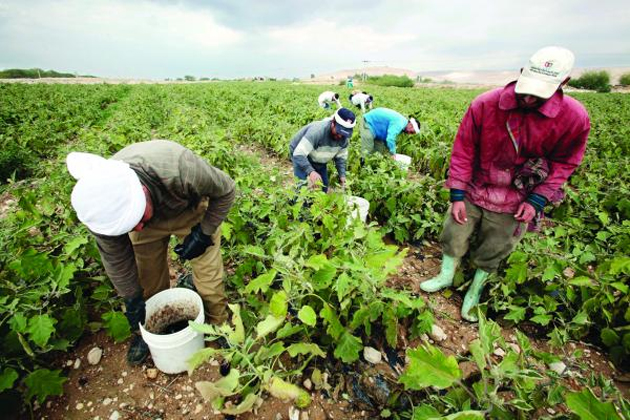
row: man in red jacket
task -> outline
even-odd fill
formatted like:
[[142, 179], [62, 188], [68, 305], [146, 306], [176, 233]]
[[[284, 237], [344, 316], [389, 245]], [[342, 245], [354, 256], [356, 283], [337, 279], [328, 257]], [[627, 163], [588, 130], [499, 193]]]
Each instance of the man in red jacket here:
[[[569, 75], [574, 63], [574, 55], [568, 50], [558, 47], [545, 47], [532, 56], [516, 82], [512, 82], [504, 87], [482, 94], [473, 101], [465, 115], [455, 139], [446, 187], [450, 188], [450, 200], [452, 204], [447, 214], [440, 240], [443, 247], [443, 258], [440, 274], [419, 286], [425, 292], [434, 292], [452, 285], [454, 275], [462, 257], [467, 253], [471, 236], [476, 233], [476, 246], [469, 254], [477, 269], [462, 306], [462, 318], [475, 323], [477, 317], [469, 311], [478, 304], [486, 279], [514, 249], [527, 229], [527, 224], [532, 221], [548, 202], [556, 197], [571, 174], [582, 161], [590, 128], [590, 121], [586, 110], [578, 101], [564, 94], [562, 88], [570, 79]], [[522, 177], [526, 172], [538, 175], [524, 181]], [[541, 166], [546, 170], [539, 173], [531, 170]]]

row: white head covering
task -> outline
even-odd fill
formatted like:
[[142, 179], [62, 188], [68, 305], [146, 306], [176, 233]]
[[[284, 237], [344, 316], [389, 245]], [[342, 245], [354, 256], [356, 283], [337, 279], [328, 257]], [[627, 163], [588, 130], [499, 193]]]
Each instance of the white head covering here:
[[68, 155], [66, 160], [68, 171], [77, 181], [71, 195], [71, 202], [80, 221], [84, 223], [94, 233], [110, 236], [116, 236], [128, 233], [142, 220], [146, 206], [146, 197], [141, 183], [135, 172], [124, 162], [112, 159], [108, 160], [94, 154], [73, 152]]
[[414, 130], [415, 134], [421, 133], [420, 132], [420, 128], [419, 124], [415, 118], [411, 117], [410, 120], [409, 120]]

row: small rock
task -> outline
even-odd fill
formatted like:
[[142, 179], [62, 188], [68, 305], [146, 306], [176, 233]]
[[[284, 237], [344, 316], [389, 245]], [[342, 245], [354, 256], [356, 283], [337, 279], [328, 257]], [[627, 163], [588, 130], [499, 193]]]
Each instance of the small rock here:
[[117, 382], [119, 385], [122, 385], [124, 382], [122, 378], [119, 378]]
[[73, 368], [75, 369], [79, 369], [79, 368], [81, 364], [81, 360], [78, 358], [74, 361]]
[[300, 420], [300, 410], [296, 409], [295, 407], [291, 406], [289, 409], [288, 414], [289, 412], [289, 420]]
[[90, 365], [97, 365], [100, 361], [102, 357], [103, 351], [102, 349], [98, 347], [93, 347], [89, 352], [87, 356], [87, 360]]
[[553, 408], [549, 407], [548, 407], [546, 411], [551, 415], [554, 415], [556, 412]]
[[515, 353], [520, 354], [521, 352], [521, 350], [519, 346], [515, 343], [508, 343], [508, 345]]
[[194, 414], [199, 414], [203, 409], [203, 405], [201, 404], [197, 404], [195, 408]]
[[70, 360], [69, 360], [67, 361], [66, 362], [66, 366], [69, 367], [73, 365], [74, 361]]
[[210, 361], [210, 365], [213, 366], [219, 366], [219, 362], [215, 359], [213, 359]]
[[182, 395], [180, 394], [176, 395], [175, 398], [176, 400], [180, 400], [182, 397]]
[[52, 401], [48, 401], [46, 404], [46, 408], [50, 409], [52, 405]]
[[90, 401], [87, 403], [87, 407], [90, 407], [94, 404], [92, 403], [94, 402]]
[[562, 375], [566, 369], [566, 364], [561, 361], [557, 362], [554, 362], [549, 364], [549, 368], [553, 371], [557, 373], [558, 375]]
[[125, 371], [123, 371], [122, 374], [123, 377], [125, 377], [129, 374]]
[[366, 346], [363, 350], [363, 355], [365, 360], [373, 364], [377, 364], [381, 362], [382, 356], [380, 352], [372, 347]]
[[503, 358], [504, 357], [506, 353], [505, 352], [502, 348], [499, 347], [494, 350], [493, 353], [495, 356]]
[[77, 404], [76, 405], [76, 410], [82, 410], [84, 408], [84, 404], [83, 403], [79, 403]]
[[154, 393], [152, 390], [149, 394], [150, 399], [154, 400], [153, 399], [155, 398]]
[[122, 403], [120, 403], [119, 408], [122, 409], [126, 408], [129, 404], [124, 402]]
[[111, 414], [109, 418], [109, 420], [119, 420], [120, 418], [120, 413], [116, 410], [114, 410]]
[[303, 385], [305, 388], [306, 389], [310, 391], [312, 390], [313, 385], [311, 380], [307, 378], [303, 381]]
[[310, 420], [310, 417], [308, 412], [306, 411], [302, 411], [300, 416], [300, 420]]
[[112, 399], [108, 397], [104, 399], [102, 404], [105, 406], [106, 406], [112, 403]]
[[275, 417], [275, 420], [282, 420], [283, 418], [281, 414], [279, 413], [277, 413]]
[[146, 374], [147, 378], [151, 379], [155, 379], [158, 375], [158, 370], [155, 368], [149, 368], [151, 369], [147, 369]]
[[436, 324], [433, 324], [432, 327], [430, 334], [429, 332], [430, 337], [439, 342], [439, 341], [443, 341], [447, 339], [448, 337], [441, 327]]

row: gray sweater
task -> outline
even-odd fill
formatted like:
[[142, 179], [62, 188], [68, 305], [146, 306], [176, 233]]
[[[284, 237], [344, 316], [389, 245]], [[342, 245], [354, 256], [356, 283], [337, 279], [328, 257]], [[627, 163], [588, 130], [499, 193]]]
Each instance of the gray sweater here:
[[303, 171], [308, 175], [314, 170], [312, 163], [326, 164], [333, 159], [337, 169], [339, 177], [345, 177], [348, 154], [349, 139], [345, 139], [340, 141], [334, 139], [331, 130], [331, 118], [322, 120], [313, 122], [301, 128], [298, 132], [292, 139], [289, 146], [290, 156], [293, 162]]

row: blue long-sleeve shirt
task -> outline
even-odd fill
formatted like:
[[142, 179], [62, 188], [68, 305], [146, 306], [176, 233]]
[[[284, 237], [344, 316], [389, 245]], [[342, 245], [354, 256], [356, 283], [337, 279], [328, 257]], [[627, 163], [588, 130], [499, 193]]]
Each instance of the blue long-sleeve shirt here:
[[376, 108], [369, 112], [364, 114], [364, 118], [370, 130], [374, 134], [374, 138], [385, 142], [389, 150], [392, 154], [396, 154], [396, 137], [404, 130], [408, 123], [408, 119], [399, 113], [391, 109], [380, 107], [381, 108]]

